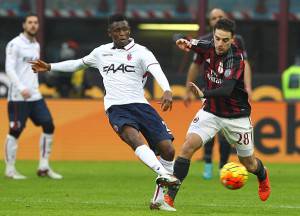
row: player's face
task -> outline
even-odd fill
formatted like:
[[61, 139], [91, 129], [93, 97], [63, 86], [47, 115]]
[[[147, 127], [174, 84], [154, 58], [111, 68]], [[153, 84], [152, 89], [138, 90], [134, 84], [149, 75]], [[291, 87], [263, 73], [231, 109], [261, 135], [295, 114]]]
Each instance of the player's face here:
[[233, 36], [231, 32], [225, 31], [220, 29], [216, 29], [214, 33], [214, 38], [215, 50], [218, 55], [222, 55], [227, 52], [233, 42]]
[[120, 21], [116, 22], [113, 22], [108, 30], [109, 35], [112, 39], [116, 47], [122, 47], [126, 46], [129, 42], [130, 29], [129, 25], [127, 21]]
[[225, 12], [219, 9], [213, 9], [210, 14], [209, 21], [210, 26], [213, 28], [217, 22], [219, 20], [223, 18], [226, 18], [226, 16]]
[[39, 26], [38, 17], [34, 16], [31, 16], [27, 17], [27, 18], [23, 24], [23, 28], [26, 33], [33, 37], [36, 36], [37, 32], [38, 32]]

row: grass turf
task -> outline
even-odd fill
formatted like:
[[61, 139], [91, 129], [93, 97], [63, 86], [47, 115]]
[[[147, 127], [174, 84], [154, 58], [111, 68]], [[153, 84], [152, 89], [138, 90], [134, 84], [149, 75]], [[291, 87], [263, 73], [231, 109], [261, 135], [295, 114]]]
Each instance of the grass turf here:
[[[24, 216], [43, 215], [72, 215], [88, 216], [92, 215], [111, 216], [124, 215], [128, 216], [159, 215], [232, 215], [292, 215], [300, 215], [300, 196], [299, 181], [300, 177], [299, 164], [268, 164], [272, 188], [272, 194], [267, 202], [260, 202], [257, 193], [257, 182], [255, 176], [251, 175], [246, 185], [240, 190], [232, 191], [225, 188], [219, 183], [216, 168], [214, 179], [205, 181], [201, 177], [202, 163], [196, 162], [192, 164], [189, 175], [182, 186], [176, 201], [177, 212], [150, 211], [148, 206], [154, 190], [155, 174], [139, 162], [53, 162], [53, 168], [64, 175], [64, 179], [55, 181], [45, 178], [38, 178], [35, 174], [37, 162], [31, 161], [18, 161], [17, 167], [21, 173], [27, 175], [28, 179], [19, 181], [2, 178], [0, 182], [0, 215], [20, 215]], [[3, 174], [4, 166], [1, 162], [0, 169]]]

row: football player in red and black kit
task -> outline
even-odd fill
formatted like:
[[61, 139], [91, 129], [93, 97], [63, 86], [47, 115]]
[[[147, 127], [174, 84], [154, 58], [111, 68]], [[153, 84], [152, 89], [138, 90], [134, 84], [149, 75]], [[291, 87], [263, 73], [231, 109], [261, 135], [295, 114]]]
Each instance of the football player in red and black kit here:
[[[248, 61], [248, 57], [243, 37], [241, 35], [235, 34], [233, 43], [240, 49], [242, 50], [245, 66], [244, 74], [244, 78], [245, 88], [250, 98], [252, 93], [251, 78], [252, 73], [250, 65]], [[207, 142], [204, 147], [204, 155], [203, 157], [204, 161], [204, 165], [203, 178], [207, 180], [213, 178], [213, 169], [212, 156], [214, 144], [215, 139], [213, 138]], [[186, 83], [188, 88], [189, 82], [195, 82], [197, 78], [200, 71], [202, 76], [203, 74], [201, 70], [204, 62], [203, 56], [199, 54], [194, 52], [193, 61], [190, 66], [188, 71]], [[211, 32], [207, 34], [200, 37], [199, 39], [202, 40], [213, 41], [213, 28], [217, 22], [219, 20], [223, 18], [227, 18], [226, 12], [219, 8], [215, 8], [210, 11], [208, 19], [209, 25], [211, 28]], [[232, 149], [230, 145], [225, 138], [222, 133], [218, 133], [219, 147], [220, 158], [219, 165], [219, 170], [227, 163]]]
[[[207, 87], [203, 92], [194, 83], [190, 82], [185, 100], [186, 106], [190, 103], [193, 96], [206, 99], [204, 107], [200, 109], [191, 123], [184, 143], [180, 153], [175, 162], [174, 167], [174, 174], [182, 183], [188, 173], [191, 159], [194, 153], [221, 130], [229, 143], [235, 145], [240, 162], [246, 167], [249, 172], [257, 176], [259, 185], [258, 192], [259, 196], [262, 201], [266, 201], [271, 193], [269, 175], [261, 160], [255, 157], [254, 153], [253, 134], [253, 127], [249, 118], [251, 110], [250, 104], [248, 102], [248, 95], [244, 87], [244, 60], [241, 51], [233, 43], [235, 28], [234, 22], [228, 19], [220, 19], [213, 28], [213, 42], [191, 39], [193, 40], [180, 39], [176, 41], [177, 46], [184, 51], [188, 51], [192, 50], [201, 55], [205, 61], [205, 76]], [[165, 196], [165, 201], [173, 207], [175, 198], [180, 186], [173, 187], [170, 186]]]

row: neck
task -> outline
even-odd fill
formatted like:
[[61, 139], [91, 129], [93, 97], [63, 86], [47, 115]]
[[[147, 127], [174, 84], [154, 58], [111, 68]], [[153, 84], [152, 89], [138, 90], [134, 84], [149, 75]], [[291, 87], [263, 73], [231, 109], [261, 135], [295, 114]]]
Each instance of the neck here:
[[27, 33], [28, 32], [23, 32], [23, 33], [27, 39], [31, 41], [31, 42], [35, 41], [36, 37], [35, 39], [35, 36], [33, 36]]

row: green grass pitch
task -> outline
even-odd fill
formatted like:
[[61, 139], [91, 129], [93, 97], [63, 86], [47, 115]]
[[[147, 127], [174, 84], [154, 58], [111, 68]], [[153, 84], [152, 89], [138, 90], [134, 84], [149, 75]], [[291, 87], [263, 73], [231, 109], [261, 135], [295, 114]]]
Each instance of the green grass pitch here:
[[[28, 176], [27, 180], [18, 181], [0, 178], [0, 215], [13, 216], [53, 215], [58, 216], [74, 215], [83, 216], [116, 216], [173, 215], [187, 216], [192, 215], [259, 215], [284, 215], [288, 216], [295, 215], [300, 215], [300, 171], [299, 164], [267, 164], [270, 171], [272, 194], [268, 201], [264, 202], [260, 201], [257, 194], [257, 182], [255, 177], [251, 175], [246, 185], [241, 190], [231, 191], [225, 188], [220, 184], [216, 168], [213, 180], [203, 180], [200, 175], [204, 164], [197, 162], [192, 164], [190, 172], [179, 193], [175, 204], [178, 212], [150, 211], [148, 206], [154, 190], [154, 182], [155, 176], [153, 172], [139, 162], [53, 162], [52, 166], [64, 176], [64, 180], [39, 179], [35, 174], [37, 162], [31, 161], [18, 161], [17, 166], [20, 172]], [[5, 171], [3, 161], [0, 166], [1, 174]]]

